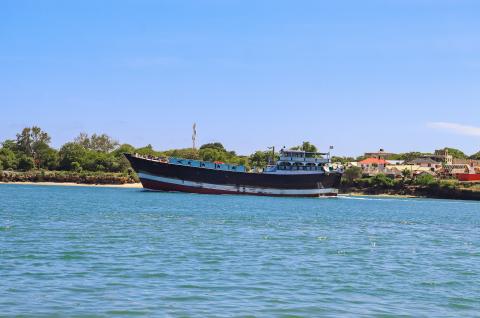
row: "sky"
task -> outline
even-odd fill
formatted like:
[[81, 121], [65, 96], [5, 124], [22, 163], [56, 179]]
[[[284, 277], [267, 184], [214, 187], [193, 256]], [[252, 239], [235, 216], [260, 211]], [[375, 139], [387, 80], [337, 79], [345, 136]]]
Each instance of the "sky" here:
[[121, 142], [141, 146], [151, 144], [159, 150], [191, 147], [192, 123], [197, 123], [197, 144], [220, 141], [229, 149], [245, 154], [272, 146], [293, 146], [308, 140], [324, 151], [332, 144], [336, 155], [358, 155], [384, 148], [390, 152], [429, 151], [446, 146], [460, 148], [470, 155], [480, 149], [480, 2], [461, 0], [272, 1], [208, 0], [40, 1], [0, 0], [0, 140], [12, 139], [23, 127], [37, 125], [50, 133], [54, 148], [72, 140], [80, 133], [107, 133]]

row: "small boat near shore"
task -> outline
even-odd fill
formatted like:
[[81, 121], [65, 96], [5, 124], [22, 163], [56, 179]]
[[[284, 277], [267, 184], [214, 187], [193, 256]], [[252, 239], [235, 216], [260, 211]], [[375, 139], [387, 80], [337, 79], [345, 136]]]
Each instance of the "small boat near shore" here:
[[219, 162], [210, 162], [179, 158], [159, 158], [134, 154], [124, 154], [138, 175], [142, 184], [145, 189], [157, 191], [171, 191], [210, 194], [239, 194], [269, 196], [304, 197], [337, 196], [343, 170], [343, 166], [331, 164], [330, 153], [308, 152], [297, 150], [285, 150], [281, 149], [279, 160], [259, 172], [247, 171], [244, 166], [226, 164]]

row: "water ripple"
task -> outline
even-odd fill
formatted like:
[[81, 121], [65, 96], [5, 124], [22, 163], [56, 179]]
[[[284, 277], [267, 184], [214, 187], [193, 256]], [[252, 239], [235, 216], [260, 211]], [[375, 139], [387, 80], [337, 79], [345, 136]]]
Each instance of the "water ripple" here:
[[215, 317], [408, 317], [412, 316], [475, 317], [480, 311], [480, 234], [480, 203], [459, 201], [362, 197], [327, 200], [195, 195], [172, 193], [151, 193], [133, 189], [82, 188], [0, 185], [0, 316], [57, 317], [116, 317], [120, 316]]

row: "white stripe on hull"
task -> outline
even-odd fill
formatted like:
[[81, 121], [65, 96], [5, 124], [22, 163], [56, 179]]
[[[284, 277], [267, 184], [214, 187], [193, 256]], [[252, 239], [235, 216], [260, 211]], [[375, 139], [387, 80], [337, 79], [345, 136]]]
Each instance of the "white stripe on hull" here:
[[331, 188], [313, 189], [285, 189], [265, 188], [261, 188], [245, 186], [225, 185], [221, 185], [208, 183], [189, 181], [157, 176], [143, 172], [138, 173], [139, 178], [148, 180], [161, 182], [176, 185], [195, 188], [199, 188], [220, 191], [226, 191], [234, 193], [260, 194], [271, 195], [299, 196], [304, 195], [335, 195], [338, 193], [338, 189]]

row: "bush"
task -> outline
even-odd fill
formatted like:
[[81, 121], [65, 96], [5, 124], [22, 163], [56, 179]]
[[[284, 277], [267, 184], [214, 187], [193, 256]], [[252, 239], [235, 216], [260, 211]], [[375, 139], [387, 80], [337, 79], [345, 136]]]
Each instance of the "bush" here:
[[435, 183], [436, 183], [436, 178], [429, 174], [422, 174], [415, 179], [415, 184], [418, 185], [425, 186], [429, 186]]
[[385, 188], [392, 187], [395, 185], [395, 181], [392, 179], [383, 174], [378, 174], [370, 179], [370, 185], [374, 187], [380, 187]]
[[362, 174], [362, 168], [353, 166], [346, 169], [343, 176], [348, 183], [352, 183], [355, 180], [361, 178]]
[[25, 155], [22, 155], [19, 160], [18, 165], [18, 169], [22, 171], [27, 171], [32, 170], [35, 166], [33, 158], [29, 157]]

